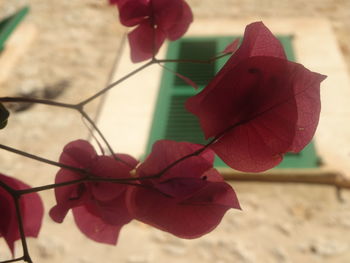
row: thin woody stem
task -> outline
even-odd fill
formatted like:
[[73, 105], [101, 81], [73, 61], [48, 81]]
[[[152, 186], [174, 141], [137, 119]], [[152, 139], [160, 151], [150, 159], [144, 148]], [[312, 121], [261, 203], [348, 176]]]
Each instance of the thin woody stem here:
[[16, 194], [16, 190], [11, 187], [5, 183], [1, 181], [0, 182], [0, 187], [1, 187], [6, 190], [9, 194], [14, 195]]
[[77, 110], [82, 110], [84, 105], [85, 105], [94, 99], [100, 96], [106, 92], [110, 89], [124, 81], [139, 72], [151, 65], [157, 63], [173, 62], [190, 63], [200, 63], [205, 64], [212, 63], [216, 60], [224, 57], [230, 55], [230, 53], [226, 53], [206, 60], [179, 59], [161, 59], [153, 58], [152, 60], [136, 69], [126, 75], [118, 80], [110, 84], [106, 87], [92, 96], [88, 98], [77, 104], [63, 103], [49, 100], [32, 98], [20, 97], [0, 97], [0, 102], [14, 102], [33, 103], [66, 108]]
[[119, 84], [132, 76], [146, 68], [151, 65], [155, 63], [156, 62], [152, 60], [147, 63], [134, 70], [118, 80], [110, 84], [106, 87], [98, 92], [92, 96], [84, 100], [78, 104], [81, 107], [85, 105], [96, 98], [100, 96], [115, 86]]
[[114, 154], [114, 151], [109, 143], [101, 131], [97, 126], [95, 123], [89, 116], [85, 111], [81, 110], [78, 112], [80, 112], [82, 116], [93, 128], [98, 134], [104, 142], [112, 155]]
[[20, 235], [23, 251], [23, 260], [29, 263], [32, 263], [32, 261], [29, 253], [24, 230], [22, 217], [20, 208], [19, 203], [20, 196], [16, 195], [17, 196], [12, 196], [14, 200], [15, 204], [17, 220], [18, 220], [18, 224]]
[[107, 178], [90, 175], [92, 176], [87, 176], [83, 178], [78, 179], [60, 183], [46, 185], [20, 190], [15, 190], [16, 194], [18, 195], [22, 195], [48, 190], [71, 185], [87, 182], [105, 182], [116, 183], [120, 184], [136, 186], [140, 186], [140, 184], [136, 183], [132, 183], [132, 181], [144, 180], [149, 178], [139, 178], [135, 177], [123, 178]]
[[219, 59], [220, 59], [229, 55], [232, 55], [229, 53], [224, 53], [226, 54], [219, 55], [206, 60], [202, 60], [188, 59], [155, 59], [156, 63], [163, 63], [167, 62], [174, 63], [192, 63], [205, 64], [209, 64], [214, 62]]
[[1, 261], [0, 262], [1, 263], [7, 263], [16, 262], [24, 260], [24, 257], [23, 256], [21, 257], [9, 260]]
[[3, 149], [10, 152], [35, 160], [41, 162], [55, 166], [62, 168], [68, 169], [73, 171], [85, 174], [87, 173], [87, 171], [83, 169], [67, 165], [57, 162], [32, 154], [13, 148], [2, 144], [0, 144], [0, 149]]
[[77, 110], [80, 106], [74, 104], [64, 103], [53, 101], [49, 100], [32, 98], [20, 97], [0, 97], [0, 102], [14, 102], [31, 103], [42, 104], [46, 105], [59, 107]]
[[119, 161], [132, 168], [134, 167], [127, 162], [121, 159], [116, 156], [114, 151], [110, 144], [101, 131], [97, 126], [95, 123], [89, 116], [85, 111], [81, 110], [79, 110], [79, 111], [83, 117], [85, 119], [88, 121], [99, 135], [106, 145], [107, 147], [114, 159]]
[[17, 190], [17, 193], [20, 195], [29, 194], [34, 192], [38, 192], [46, 190], [48, 190], [60, 187], [71, 185], [86, 182], [88, 177], [84, 177], [79, 179], [65, 182], [61, 183], [51, 184], [38, 187], [35, 187], [21, 190]]

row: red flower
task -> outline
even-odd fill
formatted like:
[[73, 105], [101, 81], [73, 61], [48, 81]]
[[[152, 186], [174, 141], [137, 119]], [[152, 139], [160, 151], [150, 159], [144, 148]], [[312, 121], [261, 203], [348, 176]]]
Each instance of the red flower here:
[[[0, 237], [4, 237], [5, 240], [13, 255], [14, 255], [14, 242], [20, 239], [19, 227], [17, 218], [16, 209], [14, 201], [12, 197], [5, 189], [0, 186], [0, 205], [1, 209], [0, 226]], [[41, 199], [37, 193], [33, 193], [29, 194], [26, 194], [21, 197], [19, 201], [25, 236], [33, 237], [37, 237], [42, 224], [43, 212], [43, 205]], [[13, 189], [18, 190], [30, 188], [29, 186], [18, 180], [4, 175], [0, 174], [0, 181]]]
[[[231, 208], [240, 208], [237, 198], [234, 191], [229, 184], [225, 183], [220, 175], [212, 166], [214, 155], [212, 151], [209, 150], [197, 156], [191, 157], [175, 165], [166, 172], [159, 179], [141, 180], [141, 187], [136, 187], [130, 191], [128, 201], [130, 211], [135, 218], [145, 223], [183, 238], [194, 238], [199, 237], [213, 230], [220, 222], [226, 211]], [[137, 175], [143, 177], [157, 174], [170, 164], [184, 156], [192, 153], [200, 148], [201, 146], [185, 142], [177, 142], [165, 140], [161, 140], [154, 144], [152, 152], [148, 157], [144, 163], [137, 168]]]
[[214, 137], [218, 139], [210, 146], [221, 159], [230, 166], [238, 170], [250, 172], [260, 172], [276, 166], [283, 158], [283, 154], [287, 152], [300, 152], [312, 139], [318, 123], [320, 111], [320, 82], [325, 79], [325, 76], [310, 71], [299, 64], [287, 61], [282, 45], [260, 21], [247, 26], [242, 44], [221, 70], [203, 91], [187, 100], [186, 108], [198, 117], [206, 138]]
[[[52, 208], [50, 212], [51, 218], [55, 221], [61, 223], [69, 210], [72, 209], [75, 221], [79, 229], [89, 238], [95, 241], [105, 243], [112, 244], [116, 243], [121, 227], [131, 221], [131, 217], [128, 212], [126, 205], [125, 198], [127, 186], [108, 182], [87, 182], [78, 184], [56, 188], [55, 191], [57, 205]], [[130, 171], [132, 168], [110, 156], [98, 156], [92, 146], [87, 141], [77, 140], [66, 145], [60, 157], [60, 162], [64, 164], [86, 169], [96, 176], [115, 178], [125, 178], [130, 177]], [[83, 177], [81, 174], [65, 169], [60, 169], [56, 176], [55, 184], [78, 179]], [[136, 166], [137, 161], [128, 155], [118, 154], [117, 156], [128, 163], [132, 166]]]
[[123, 25], [130, 27], [137, 26], [133, 31], [128, 34], [128, 37], [131, 48], [131, 58], [133, 62], [139, 62], [149, 59], [158, 52], [165, 39], [174, 40], [180, 38], [187, 30], [193, 18], [190, 8], [184, 0], [110, 0], [110, 3], [118, 6], [120, 16], [120, 20]]

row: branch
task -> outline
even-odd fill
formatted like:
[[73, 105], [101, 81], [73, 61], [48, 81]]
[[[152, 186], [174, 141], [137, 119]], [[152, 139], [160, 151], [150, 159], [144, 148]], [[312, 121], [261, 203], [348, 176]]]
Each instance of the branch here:
[[40, 157], [36, 155], [25, 152], [8, 146], [1, 144], [0, 145], [0, 149], [3, 149], [10, 152], [35, 160], [41, 162], [55, 166], [62, 168], [68, 169], [79, 173], [86, 174], [87, 174], [87, 171], [83, 169], [67, 165], [57, 162], [44, 158]]
[[24, 257], [23, 256], [21, 257], [9, 260], [1, 261], [0, 262], [1, 263], [7, 263], [20, 261], [24, 260]]
[[31, 193], [47, 190], [56, 188], [70, 185], [75, 184], [82, 183], [88, 180], [88, 179], [87, 175], [86, 177], [75, 180], [59, 183], [46, 185], [42, 186], [19, 190], [16, 191], [18, 195], [30, 194]]
[[217, 60], [227, 56], [232, 55], [231, 53], [224, 53], [226, 54], [219, 55], [206, 60], [202, 60], [186, 59], [155, 59], [155, 62], [158, 63], [163, 63], [167, 62], [172, 63], [189, 63], [206, 64], [210, 64], [216, 61]]
[[60, 107], [77, 110], [80, 106], [74, 104], [64, 103], [53, 101], [49, 100], [32, 98], [20, 97], [0, 97], [0, 102], [16, 102], [31, 103], [42, 104], [52, 106]]
[[18, 224], [20, 235], [23, 251], [23, 260], [29, 263], [32, 263], [32, 261], [29, 253], [24, 230], [22, 217], [19, 204], [19, 196], [12, 196], [14, 200], [15, 204], [17, 220], [18, 220]]
[[110, 84], [106, 87], [92, 96], [84, 100], [78, 104], [76, 105], [79, 106], [81, 108], [88, 103], [96, 98], [100, 96], [115, 86], [119, 84], [137, 73], [151, 65], [155, 63], [157, 63], [153, 60], [152, 60], [147, 63], [134, 70], [118, 80]]

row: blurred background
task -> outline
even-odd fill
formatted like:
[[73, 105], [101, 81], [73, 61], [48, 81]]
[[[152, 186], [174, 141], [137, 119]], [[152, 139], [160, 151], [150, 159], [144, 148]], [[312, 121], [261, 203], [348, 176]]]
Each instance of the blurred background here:
[[[232, 182], [244, 211], [229, 211], [222, 223], [213, 233], [196, 240], [181, 240], [134, 221], [123, 229], [117, 247], [101, 245], [88, 240], [77, 230], [71, 216], [61, 225], [53, 223], [46, 214], [39, 239], [30, 241], [30, 248], [34, 262], [107, 262], [134, 263], [165, 262], [257, 263], [324, 262], [345, 263], [350, 262], [350, 194], [345, 190], [341, 192], [343, 200], [338, 200], [335, 187], [298, 184], [271, 184]], [[31, 96], [68, 102], [76, 102], [95, 93], [108, 83], [123, 35], [127, 31], [119, 24], [117, 9], [109, 6], [106, 0], [71, 0], [49, 1], [0, 0], [0, 20], [14, 13], [27, 4], [31, 9], [21, 24], [27, 43], [6, 74], [0, 74], [0, 96]], [[230, 19], [249, 18], [323, 18], [328, 20], [332, 28], [349, 74], [350, 70], [350, 0], [312, 0], [308, 1], [266, 0], [247, 0], [243, 1], [229, 0], [187, 0], [193, 11], [195, 19], [213, 19], [217, 17]], [[78, 114], [65, 109], [36, 105], [10, 104], [11, 115], [8, 127], [0, 133], [1, 143], [56, 161], [65, 143], [80, 138], [87, 138], [88, 133]], [[1, 150], [0, 155], [0, 172], [17, 177], [33, 186], [51, 183], [57, 169]], [[54, 202], [53, 191], [41, 192], [47, 212]], [[0, 239], [0, 260], [10, 257], [6, 244]], [[89, 104], [88, 111], [93, 117], [97, 111], [100, 100]], [[6, 70], [1, 61], [0, 55], [0, 72]], [[18, 242], [18, 255], [21, 249]]]

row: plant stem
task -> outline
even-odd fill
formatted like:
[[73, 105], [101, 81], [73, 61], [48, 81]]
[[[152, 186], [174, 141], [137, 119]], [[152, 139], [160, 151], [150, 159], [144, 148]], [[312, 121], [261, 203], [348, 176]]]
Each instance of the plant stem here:
[[3, 149], [16, 154], [21, 155], [34, 160], [48, 164], [62, 168], [68, 169], [70, 170], [84, 174], [88, 173], [87, 172], [86, 170], [79, 168], [67, 165], [57, 162], [31, 154], [14, 148], [0, 144], [0, 149]]
[[24, 260], [24, 257], [23, 256], [21, 257], [9, 260], [1, 261], [0, 263], [8, 263], [20, 261]]
[[5, 183], [1, 181], [0, 182], [0, 187], [1, 187], [7, 191], [10, 195], [14, 195], [16, 194], [16, 190], [9, 186]]
[[35, 192], [36, 192], [53, 189], [56, 188], [70, 185], [75, 184], [82, 183], [86, 181], [87, 181], [87, 177], [85, 177], [79, 179], [65, 182], [53, 184], [45, 185], [43, 186], [30, 188], [21, 190], [17, 190], [17, 193], [20, 195], [29, 194]]
[[155, 62], [158, 63], [163, 63], [167, 62], [174, 63], [193, 63], [204, 64], [208, 64], [212, 63], [221, 58], [225, 57], [232, 54], [228, 53], [224, 53], [226, 54], [219, 55], [206, 60], [202, 60], [186, 59], [155, 59]]
[[0, 97], [0, 102], [18, 102], [31, 103], [42, 104], [52, 106], [60, 107], [77, 110], [80, 106], [74, 105], [76, 104], [62, 103], [58, 102], [49, 100], [32, 98], [20, 97]]
[[134, 70], [118, 80], [110, 84], [106, 87], [98, 92], [92, 96], [84, 100], [78, 104], [76, 105], [82, 108], [85, 105], [96, 98], [100, 96], [106, 92], [110, 89], [119, 84], [125, 80], [129, 78], [142, 70], [155, 63], [155, 62], [156, 61], [152, 60], [147, 63]]
[[15, 204], [17, 220], [18, 220], [18, 223], [20, 235], [23, 251], [23, 260], [29, 263], [32, 263], [31, 257], [30, 257], [26, 240], [22, 217], [20, 208], [19, 203], [20, 196], [16, 195], [18, 196], [12, 196], [14, 200]]
[[89, 122], [99, 135], [106, 145], [107, 147], [114, 159], [119, 161], [132, 168], [134, 168], [134, 167], [125, 161], [121, 159], [116, 156], [114, 151], [110, 144], [101, 131], [94, 122], [85, 111], [81, 110], [79, 110], [79, 111], [83, 117], [84, 118]]

